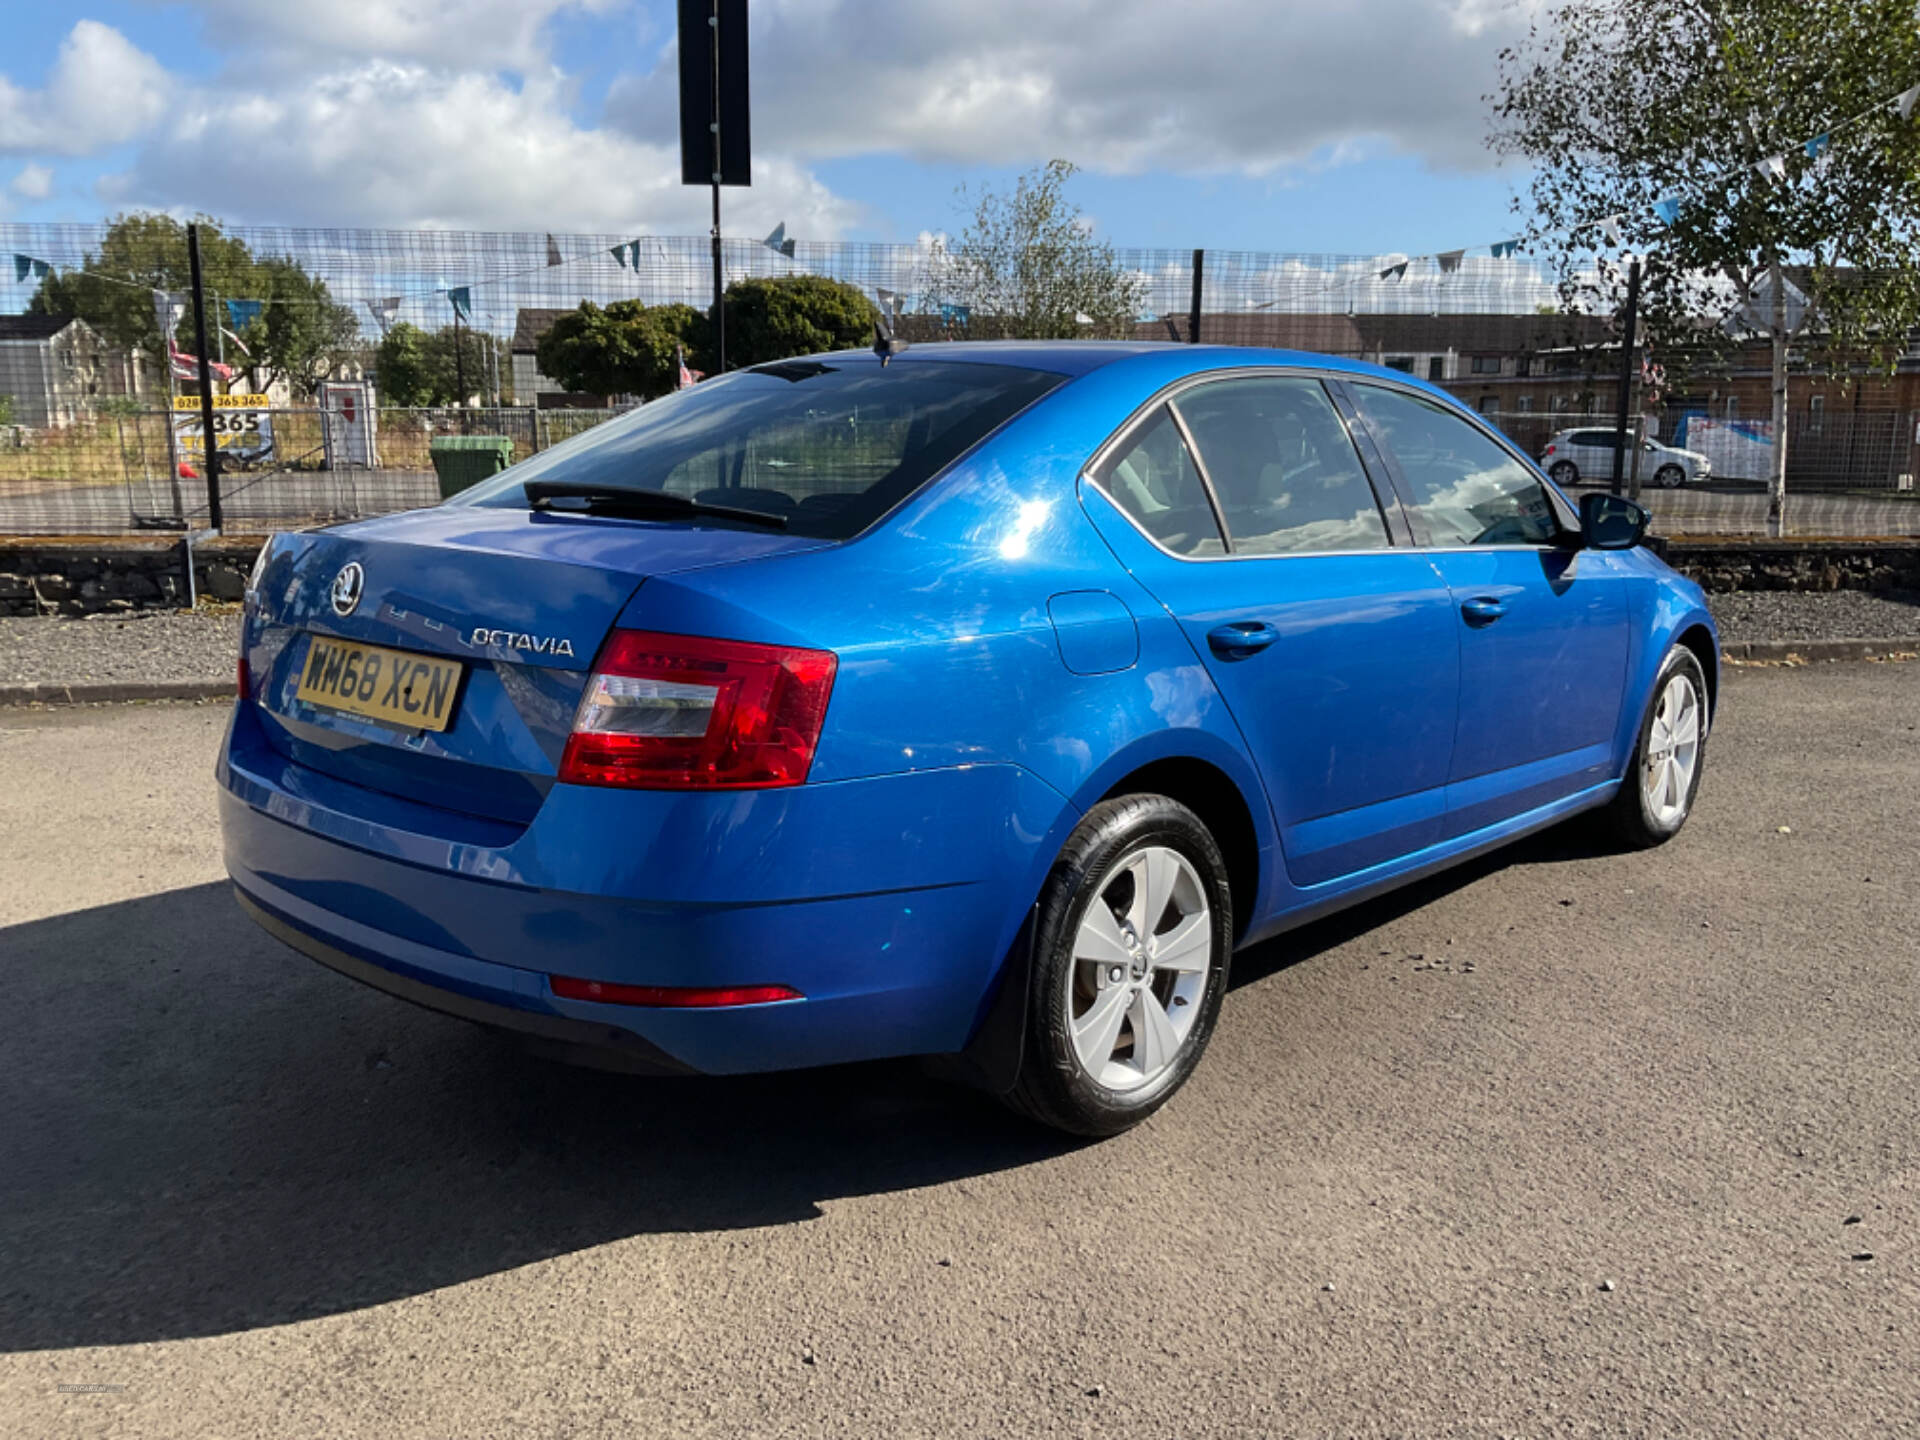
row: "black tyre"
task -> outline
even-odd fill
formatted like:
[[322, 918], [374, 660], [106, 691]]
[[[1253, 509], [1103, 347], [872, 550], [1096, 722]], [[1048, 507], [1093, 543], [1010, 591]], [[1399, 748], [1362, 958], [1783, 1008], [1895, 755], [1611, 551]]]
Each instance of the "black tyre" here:
[[1579, 472], [1577, 466], [1569, 460], [1561, 460], [1551, 466], [1548, 473], [1551, 479], [1562, 488], [1570, 488], [1579, 482]]
[[1664, 843], [1681, 829], [1693, 807], [1703, 773], [1711, 717], [1706, 680], [1698, 658], [1684, 646], [1676, 645], [1668, 654], [1653, 685], [1630, 764], [1620, 790], [1607, 813], [1615, 837], [1631, 848], [1646, 848]]
[[1162, 795], [1134, 795], [1103, 802], [1091, 810], [1068, 839], [1049, 876], [1037, 910], [1023, 1060], [1008, 1103], [1044, 1124], [1080, 1135], [1105, 1136], [1122, 1132], [1157, 1110], [1191, 1075], [1211, 1035], [1227, 982], [1234, 923], [1225, 863], [1211, 834], [1189, 809]]
[[1687, 477], [1685, 469], [1678, 465], [1667, 465], [1661, 467], [1655, 474], [1655, 484], [1662, 488], [1677, 489], [1684, 485]]

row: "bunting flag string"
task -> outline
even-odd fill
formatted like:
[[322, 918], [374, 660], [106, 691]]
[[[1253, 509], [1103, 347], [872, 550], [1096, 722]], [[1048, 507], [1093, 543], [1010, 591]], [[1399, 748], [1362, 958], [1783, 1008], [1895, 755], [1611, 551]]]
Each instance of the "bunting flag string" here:
[[783, 221], [775, 227], [774, 231], [761, 241], [762, 245], [789, 259], [794, 257], [796, 249], [796, 241], [785, 236], [785, 225]]
[[1787, 173], [1785, 155], [1773, 155], [1762, 160], [1753, 167], [1763, 178], [1784, 182]]
[[1462, 249], [1441, 253], [1435, 257], [1442, 274], [1451, 274], [1461, 269], [1466, 252]]
[[257, 299], [229, 299], [224, 300], [232, 329], [236, 331], [245, 329], [262, 315], [265, 301]]
[[396, 319], [402, 303], [402, 296], [392, 296], [366, 301], [367, 307], [379, 326], [383, 335], [388, 332]]
[[1916, 103], [1920, 101], [1920, 85], [1916, 85], [1898, 95], [1893, 103], [1902, 119], [1907, 120], [1911, 119]]
[[1408, 268], [1408, 261], [1402, 260], [1378, 272], [1378, 279], [1382, 281], [1392, 280], [1397, 282], [1403, 278]]
[[51, 268], [48, 262], [28, 255], [15, 252], [13, 256], [16, 283], [25, 283], [30, 276], [36, 279], [48, 277]]
[[554, 235], [550, 231], [546, 235], [546, 263], [549, 268], [559, 266], [565, 263]]
[[1509, 258], [1517, 252], [1521, 242], [1515, 238], [1492, 244], [1489, 248], [1491, 256], [1496, 259], [1502, 259]]
[[446, 295], [457, 317], [471, 324], [471, 301], [470, 288], [466, 286], [448, 288]]

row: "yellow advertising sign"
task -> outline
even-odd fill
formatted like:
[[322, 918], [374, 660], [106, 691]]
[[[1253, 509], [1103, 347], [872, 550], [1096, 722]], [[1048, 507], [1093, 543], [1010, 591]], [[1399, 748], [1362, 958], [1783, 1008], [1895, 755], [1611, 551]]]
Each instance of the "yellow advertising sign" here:
[[[256, 461], [270, 458], [273, 453], [271, 398], [261, 394], [241, 395], [213, 395], [213, 429], [219, 451], [237, 458]], [[204, 461], [201, 401], [198, 395], [176, 395], [173, 399], [173, 423], [177, 449], [185, 459]]]

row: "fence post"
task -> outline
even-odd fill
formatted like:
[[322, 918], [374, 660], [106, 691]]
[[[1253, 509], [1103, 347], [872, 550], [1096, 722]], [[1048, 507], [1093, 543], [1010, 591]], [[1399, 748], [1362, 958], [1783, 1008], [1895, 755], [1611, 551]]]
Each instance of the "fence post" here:
[[217, 439], [214, 428], [214, 408], [207, 333], [198, 224], [190, 223], [187, 228], [191, 296], [194, 314], [199, 387], [203, 429], [203, 447], [208, 498], [208, 524], [215, 533], [223, 528], [223, 520], [219, 482], [219, 464]]
[[1201, 338], [1204, 256], [1204, 249], [1197, 248], [1193, 251], [1192, 270], [1192, 283], [1189, 318], [1189, 332], [1188, 343], [1199, 343]]
[[[1615, 433], [1614, 455], [1611, 478], [1611, 494], [1621, 495], [1630, 412], [1632, 407], [1641, 269], [1640, 261], [1636, 259], [1630, 265], [1626, 304]], [[1635, 444], [1634, 495], [1638, 495], [1638, 443]]]

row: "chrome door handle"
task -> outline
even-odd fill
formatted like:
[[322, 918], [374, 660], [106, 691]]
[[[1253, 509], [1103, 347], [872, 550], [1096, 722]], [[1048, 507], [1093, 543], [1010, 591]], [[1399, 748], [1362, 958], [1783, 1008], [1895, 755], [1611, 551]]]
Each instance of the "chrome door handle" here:
[[1208, 643], [1215, 653], [1225, 659], [1243, 659], [1258, 653], [1279, 640], [1279, 632], [1272, 626], [1263, 622], [1235, 622], [1216, 627], [1207, 634]]
[[1478, 625], [1491, 624], [1505, 614], [1507, 606], [1505, 602], [1491, 597], [1478, 597], [1464, 601], [1461, 607], [1463, 615], [1469, 624]]

